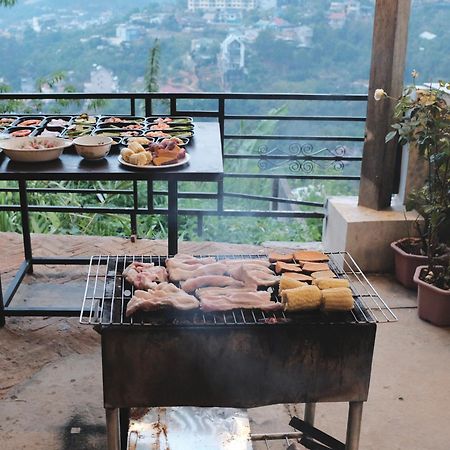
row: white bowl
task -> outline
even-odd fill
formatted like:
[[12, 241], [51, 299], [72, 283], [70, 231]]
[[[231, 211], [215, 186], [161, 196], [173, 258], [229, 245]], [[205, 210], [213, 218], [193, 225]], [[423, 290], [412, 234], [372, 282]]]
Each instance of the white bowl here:
[[106, 156], [110, 151], [113, 140], [111, 137], [95, 135], [90, 135], [86, 136], [81, 136], [75, 139], [74, 139], [73, 143], [78, 154], [83, 157], [91, 160], [100, 159]]
[[[0, 147], [8, 157], [14, 161], [23, 162], [41, 162], [54, 160], [60, 157], [64, 149], [72, 145], [72, 141], [61, 138], [53, 137], [41, 137], [15, 137], [0, 141]], [[31, 146], [38, 146], [40, 145], [48, 145], [49, 148], [34, 148]]]

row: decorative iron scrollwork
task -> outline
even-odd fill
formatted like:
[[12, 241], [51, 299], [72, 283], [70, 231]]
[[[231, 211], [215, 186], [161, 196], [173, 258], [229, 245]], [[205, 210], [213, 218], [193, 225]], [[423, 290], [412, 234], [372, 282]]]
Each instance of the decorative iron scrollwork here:
[[291, 143], [288, 147], [284, 149], [278, 146], [271, 149], [266, 145], [261, 145], [258, 150], [260, 157], [258, 162], [258, 166], [261, 171], [266, 171], [282, 167], [287, 165], [291, 172], [300, 173], [311, 174], [318, 169], [326, 170], [331, 169], [338, 172], [342, 172], [345, 168], [345, 164], [343, 160], [348, 149], [342, 144], [330, 149], [326, 147], [315, 150], [313, 145], [309, 143], [304, 144], [296, 143]]

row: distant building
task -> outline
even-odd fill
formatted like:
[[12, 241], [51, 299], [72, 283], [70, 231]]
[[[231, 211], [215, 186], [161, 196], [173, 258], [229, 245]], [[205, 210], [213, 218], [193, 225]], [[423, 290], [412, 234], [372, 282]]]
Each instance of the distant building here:
[[188, 9], [192, 11], [199, 10], [222, 10], [226, 9], [251, 10], [256, 8], [257, 0], [188, 0]]
[[114, 76], [113, 72], [99, 65], [95, 65], [93, 69], [90, 74], [90, 80], [84, 84], [84, 92], [96, 92], [100, 93], [109, 92], [118, 92], [117, 77]]
[[222, 76], [222, 83], [225, 90], [229, 89], [235, 79], [237, 79], [243, 76], [245, 67], [245, 45], [242, 37], [231, 33], [221, 44], [221, 48], [219, 60], [219, 65]]
[[134, 25], [120, 24], [116, 27], [116, 36], [119, 40], [123, 42], [127, 42], [137, 40], [143, 38], [144, 34], [142, 27]]

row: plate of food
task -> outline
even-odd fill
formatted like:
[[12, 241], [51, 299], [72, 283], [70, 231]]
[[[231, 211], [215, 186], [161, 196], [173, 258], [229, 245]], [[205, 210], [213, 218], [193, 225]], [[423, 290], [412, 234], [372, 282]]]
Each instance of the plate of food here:
[[185, 149], [178, 145], [178, 138], [173, 138], [165, 139], [160, 142], [154, 142], [144, 137], [136, 137], [128, 140], [128, 146], [121, 149], [120, 154], [118, 158], [120, 163], [130, 167], [142, 169], [151, 169], [172, 168], [186, 164], [190, 160], [190, 156]]
[[133, 164], [133, 163], [125, 161], [121, 155], [117, 156], [120, 163], [126, 166], [135, 168], [140, 169], [162, 169], [171, 168], [183, 165], [189, 162], [190, 158], [190, 156], [187, 152], [184, 157], [185, 158], [179, 159], [175, 162], [167, 164], [155, 165], [151, 162], [144, 165]]

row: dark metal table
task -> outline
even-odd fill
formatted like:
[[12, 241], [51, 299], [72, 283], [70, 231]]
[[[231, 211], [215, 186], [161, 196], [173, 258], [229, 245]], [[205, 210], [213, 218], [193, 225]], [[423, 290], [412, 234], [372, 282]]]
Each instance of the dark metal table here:
[[79, 309], [49, 308], [36, 308], [18, 309], [10, 306], [11, 301], [26, 273], [31, 273], [35, 264], [89, 264], [90, 258], [66, 258], [33, 257], [29, 223], [29, 212], [26, 181], [44, 180], [49, 181], [91, 181], [104, 180], [117, 181], [121, 180], [140, 181], [168, 181], [168, 254], [177, 254], [178, 242], [178, 193], [177, 182], [182, 181], [219, 181], [223, 175], [222, 146], [219, 126], [218, 122], [197, 122], [195, 126], [195, 136], [187, 148], [191, 157], [188, 164], [173, 168], [151, 169], [147, 170], [123, 166], [118, 160], [118, 152], [113, 152], [104, 159], [97, 161], [86, 161], [79, 157], [73, 149], [66, 150], [60, 158], [53, 161], [33, 164], [14, 162], [0, 152], [0, 180], [9, 180], [18, 181], [20, 198], [25, 258], [13, 280], [6, 288], [4, 297], [0, 288], [0, 327], [4, 324], [5, 316], [79, 316]]

